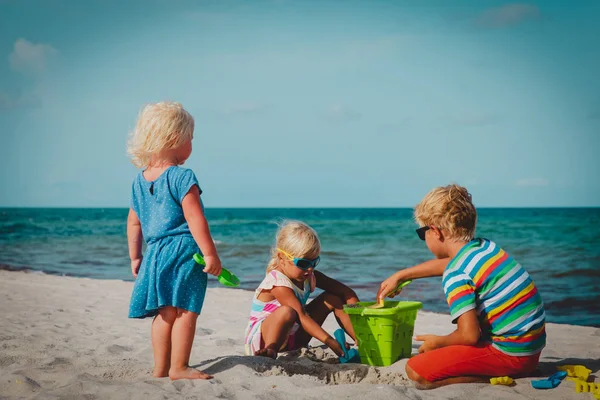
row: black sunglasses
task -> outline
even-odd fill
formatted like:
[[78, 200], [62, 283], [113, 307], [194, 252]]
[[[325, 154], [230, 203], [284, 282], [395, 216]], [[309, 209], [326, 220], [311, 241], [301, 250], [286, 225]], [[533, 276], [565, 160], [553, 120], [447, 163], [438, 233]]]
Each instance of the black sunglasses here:
[[430, 229], [432, 227], [428, 226], [424, 226], [415, 230], [419, 238], [424, 241], [425, 239], [425, 235], [426, 231]]

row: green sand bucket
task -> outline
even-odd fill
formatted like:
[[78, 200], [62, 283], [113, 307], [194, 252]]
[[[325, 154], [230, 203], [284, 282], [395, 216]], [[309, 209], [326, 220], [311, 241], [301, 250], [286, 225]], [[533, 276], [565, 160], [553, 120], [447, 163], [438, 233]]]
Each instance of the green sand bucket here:
[[344, 312], [349, 315], [352, 324], [358, 341], [358, 347], [361, 363], [373, 366], [389, 366], [399, 359], [410, 357], [412, 352], [412, 339], [418, 309], [422, 308], [422, 303], [413, 301], [385, 301], [383, 309], [371, 309], [365, 308], [376, 303], [374, 302], [360, 302], [356, 304], [344, 307]]

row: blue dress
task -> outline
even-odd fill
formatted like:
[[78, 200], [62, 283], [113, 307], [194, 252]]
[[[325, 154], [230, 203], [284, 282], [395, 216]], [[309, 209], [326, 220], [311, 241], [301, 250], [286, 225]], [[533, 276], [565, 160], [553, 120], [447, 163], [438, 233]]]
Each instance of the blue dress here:
[[156, 316], [160, 307], [173, 306], [197, 313], [201, 312], [207, 285], [207, 274], [203, 272], [203, 267], [194, 263], [193, 254], [200, 251], [192, 236], [184, 216], [181, 204], [184, 197], [194, 185], [199, 186], [193, 171], [173, 165], [167, 169], [155, 181], [147, 181], [140, 172], [133, 182], [131, 207], [137, 215], [141, 223], [142, 233], [147, 245], [139, 272], [134, 284], [129, 311], [129, 318], [142, 318]]

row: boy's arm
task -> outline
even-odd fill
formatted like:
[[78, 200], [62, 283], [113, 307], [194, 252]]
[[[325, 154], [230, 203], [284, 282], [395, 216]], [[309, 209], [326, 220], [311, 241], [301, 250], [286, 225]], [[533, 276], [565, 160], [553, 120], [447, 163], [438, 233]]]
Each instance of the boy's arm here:
[[221, 272], [221, 262], [218, 256], [217, 251], [210, 232], [209, 226], [201, 206], [200, 199], [200, 193], [198, 187], [193, 185], [183, 199], [182, 204], [183, 212], [191, 233], [194, 239], [202, 252], [206, 265], [203, 271], [217, 277]]
[[286, 287], [274, 286], [270, 291], [280, 304], [290, 307], [296, 311], [300, 324], [306, 333], [320, 341], [329, 347], [339, 356], [343, 356], [344, 352], [339, 343], [332, 337], [317, 323], [307, 314], [304, 308], [296, 297], [291, 289]]
[[400, 270], [381, 283], [379, 290], [377, 294], [377, 299], [384, 298], [388, 295], [392, 297], [396, 295], [395, 288], [402, 282], [422, 278], [442, 276], [446, 267], [450, 260], [450, 258], [446, 258], [442, 259], [437, 259], [429, 260], [418, 265]]
[[129, 254], [131, 262], [131, 268], [133, 276], [137, 277], [141, 265], [142, 255], [142, 242], [143, 238], [142, 234], [141, 225], [138, 217], [134, 210], [130, 208], [127, 221], [127, 233]]
[[356, 304], [359, 300], [355, 292], [351, 288], [319, 271], [314, 271], [313, 273], [316, 279], [317, 287], [325, 291], [333, 294], [345, 300], [345, 304]]
[[479, 340], [481, 332], [477, 314], [475, 309], [471, 309], [458, 317], [457, 322], [457, 329], [450, 334], [445, 336], [429, 335], [424, 335], [416, 336], [415, 340], [424, 342], [422, 346], [419, 349], [419, 353], [421, 353], [439, 348], [455, 345], [463, 345], [474, 346]]

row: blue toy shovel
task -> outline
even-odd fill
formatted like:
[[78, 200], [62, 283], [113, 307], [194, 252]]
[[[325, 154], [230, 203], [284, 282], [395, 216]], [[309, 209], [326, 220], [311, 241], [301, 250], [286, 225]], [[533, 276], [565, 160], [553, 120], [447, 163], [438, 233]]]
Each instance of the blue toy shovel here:
[[531, 385], [536, 389], [549, 389], [556, 388], [567, 375], [567, 371], [558, 371], [546, 379], [538, 380], [531, 381]]
[[344, 356], [339, 358], [340, 363], [360, 363], [360, 357], [358, 352], [356, 348], [346, 349], [345, 335], [344, 330], [340, 328], [334, 332], [334, 336], [336, 340], [342, 348], [344, 352]]

